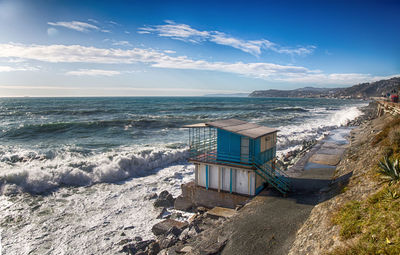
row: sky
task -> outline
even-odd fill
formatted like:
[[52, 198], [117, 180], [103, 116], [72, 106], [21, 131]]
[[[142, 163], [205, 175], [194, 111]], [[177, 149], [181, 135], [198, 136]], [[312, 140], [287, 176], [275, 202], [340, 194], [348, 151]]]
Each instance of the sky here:
[[400, 76], [400, 1], [343, 1], [206, 1], [112, 1], [0, 0], [0, 97], [23, 96], [200, 96], [206, 94], [241, 93], [267, 89], [294, 89], [308, 86], [317, 87], [346, 87], [356, 84]]

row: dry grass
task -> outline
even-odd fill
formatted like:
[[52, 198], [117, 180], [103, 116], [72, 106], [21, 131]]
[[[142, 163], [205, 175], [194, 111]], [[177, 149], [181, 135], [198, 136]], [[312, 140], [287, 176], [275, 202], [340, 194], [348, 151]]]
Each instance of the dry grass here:
[[[379, 191], [363, 200], [348, 202], [332, 215], [332, 223], [340, 226], [340, 235], [347, 245], [347, 246], [337, 248], [329, 254], [335, 255], [354, 254], [400, 254], [400, 181], [382, 183]], [[381, 132], [372, 140], [372, 145], [381, 147], [384, 155], [392, 160], [400, 159], [400, 117], [386, 124]], [[378, 172], [378, 161], [377, 164], [369, 173], [370, 176], [376, 176]]]
[[339, 255], [346, 254], [400, 254], [400, 185], [385, 185], [381, 190], [364, 201], [353, 201], [349, 202], [336, 213], [333, 217], [333, 223], [337, 224], [341, 226], [340, 234], [343, 240], [347, 240], [356, 237], [358, 238], [353, 244], [346, 247], [341, 247], [334, 250], [331, 254]]

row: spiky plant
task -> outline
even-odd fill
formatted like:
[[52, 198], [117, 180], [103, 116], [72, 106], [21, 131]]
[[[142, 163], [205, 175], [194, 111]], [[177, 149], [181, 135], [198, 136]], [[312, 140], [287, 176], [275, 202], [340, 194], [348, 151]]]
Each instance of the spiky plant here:
[[398, 159], [392, 160], [388, 157], [384, 157], [384, 159], [380, 161], [378, 165], [379, 165], [378, 171], [381, 175], [382, 173], [382, 178], [391, 183], [396, 182], [400, 180], [400, 168], [399, 161]]

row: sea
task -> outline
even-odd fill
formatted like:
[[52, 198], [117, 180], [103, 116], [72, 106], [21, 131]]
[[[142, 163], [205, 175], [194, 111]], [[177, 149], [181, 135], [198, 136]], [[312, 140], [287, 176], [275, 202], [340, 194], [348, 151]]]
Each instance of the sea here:
[[[181, 97], [91, 97], [87, 98], [0, 98], [0, 248], [4, 254], [114, 254], [121, 249], [122, 240], [139, 236], [145, 240], [154, 238], [150, 228], [158, 221], [159, 209], [153, 207], [154, 200], [148, 199], [151, 194], [167, 190], [176, 197], [180, 194], [180, 184], [193, 180], [193, 166], [187, 162], [188, 152], [188, 131], [184, 125], [230, 118], [235, 118], [279, 129], [277, 149], [279, 156], [300, 148], [304, 141], [321, 139], [331, 131], [345, 125], [362, 114], [360, 108], [367, 105], [367, 101], [353, 100], [285, 98], [267, 98]], [[182, 213], [182, 219], [190, 217], [190, 213]]]

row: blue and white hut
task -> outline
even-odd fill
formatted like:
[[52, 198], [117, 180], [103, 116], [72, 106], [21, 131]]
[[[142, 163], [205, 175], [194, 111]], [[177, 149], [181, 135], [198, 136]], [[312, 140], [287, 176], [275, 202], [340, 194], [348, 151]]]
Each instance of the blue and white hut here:
[[284, 173], [276, 167], [275, 163], [276, 159], [276, 152], [277, 130], [272, 128], [266, 127], [236, 119], [228, 119], [183, 126], [189, 129], [189, 141], [190, 151], [189, 162], [195, 163], [195, 181], [196, 185], [215, 190], [252, 196], [258, 194], [264, 187], [268, 183], [282, 193], [286, 195], [289, 190], [289, 183], [288, 179]]

